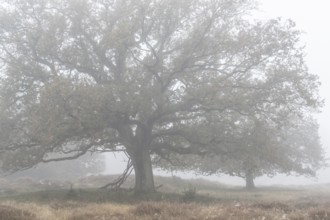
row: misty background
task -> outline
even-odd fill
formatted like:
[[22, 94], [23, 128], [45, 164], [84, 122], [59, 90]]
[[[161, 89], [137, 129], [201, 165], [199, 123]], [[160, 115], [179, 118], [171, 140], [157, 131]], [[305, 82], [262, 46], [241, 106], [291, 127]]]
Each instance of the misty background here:
[[[301, 37], [301, 41], [306, 47], [306, 62], [311, 73], [318, 75], [322, 84], [320, 88], [320, 95], [324, 100], [325, 104], [320, 114], [316, 115], [320, 126], [319, 131], [322, 145], [325, 150], [326, 158], [330, 158], [330, 136], [328, 131], [330, 130], [330, 80], [329, 69], [330, 57], [328, 54], [330, 50], [330, 28], [329, 24], [330, 18], [329, 10], [330, 6], [330, 2], [326, 0], [318, 0], [314, 1], [304, 0], [261, 0], [258, 13], [252, 16], [257, 18], [265, 19], [281, 17], [284, 19], [290, 19], [294, 21], [298, 29], [304, 33]], [[330, 167], [318, 170], [316, 178], [308, 178], [301, 176], [289, 176], [279, 174], [272, 178], [264, 176], [262, 177], [257, 177], [255, 181], [256, 185], [302, 185], [315, 184], [330, 183]], [[179, 176], [183, 178], [203, 178], [228, 184], [237, 185], [245, 185], [244, 179], [237, 177], [233, 177], [223, 174], [220, 176], [197, 176], [192, 173], [188, 173], [176, 172], [172, 173], [165, 171], [155, 169], [153, 174], [170, 176], [172, 175]], [[120, 174], [126, 167], [126, 163], [127, 159], [125, 154], [119, 154], [107, 153], [106, 168], [105, 174]]]

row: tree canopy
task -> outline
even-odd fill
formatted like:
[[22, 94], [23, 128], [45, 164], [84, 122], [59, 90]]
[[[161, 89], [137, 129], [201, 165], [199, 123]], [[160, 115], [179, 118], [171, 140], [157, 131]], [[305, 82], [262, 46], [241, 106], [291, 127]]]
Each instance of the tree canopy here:
[[[254, 7], [254, 2], [249, 0], [140, 0], [23, 0], [11, 1], [1, 0], [0, 20], [1, 114], [1, 150], [26, 154], [19, 163], [14, 159], [12, 169], [21, 169], [37, 163], [76, 158], [90, 151], [125, 151], [132, 161], [136, 177], [135, 186], [136, 191], [154, 191], [151, 157], [156, 155], [166, 159], [169, 154], [205, 154], [211, 151], [218, 154], [226, 154], [232, 145], [233, 137], [238, 136], [232, 124], [238, 115], [253, 115], [261, 121], [266, 119], [279, 126], [285, 125], [287, 117], [302, 115], [319, 108], [321, 103], [318, 94], [318, 78], [309, 72], [305, 64], [303, 48], [299, 42], [300, 33], [292, 21], [277, 19], [262, 21], [253, 20], [248, 15]], [[54, 157], [54, 153], [60, 153], [62, 157]]]

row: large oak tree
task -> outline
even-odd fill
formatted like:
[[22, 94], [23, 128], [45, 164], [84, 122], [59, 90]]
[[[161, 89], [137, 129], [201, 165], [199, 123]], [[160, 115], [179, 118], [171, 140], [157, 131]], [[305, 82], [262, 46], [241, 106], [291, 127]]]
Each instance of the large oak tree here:
[[[166, 158], [169, 152], [180, 154], [206, 154], [207, 149], [214, 148], [218, 154], [227, 152], [234, 131], [231, 127], [233, 114], [249, 115], [258, 111], [259, 115], [282, 125], [286, 117], [317, 108], [320, 104], [317, 92], [318, 84], [317, 77], [309, 73], [304, 61], [303, 50], [299, 43], [299, 33], [291, 21], [271, 20], [262, 22], [252, 20], [249, 14], [254, 6], [254, 2], [247, 0], [97, 0], [23, 0], [11, 1], [1, 0], [0, 22], [1, 112], [1, 151], [25, 153], [19, 164], [15, 159], [10, 169], [20, 169], [37, 163], [77, 158], [89, 151], [125, 151], [132, 161], [136, 178], [135, 191], [153, 191], [154, 187], [151, 156], [156, 155]], [[62, 157], [54, 157], [54, 153], [62, 153]]]

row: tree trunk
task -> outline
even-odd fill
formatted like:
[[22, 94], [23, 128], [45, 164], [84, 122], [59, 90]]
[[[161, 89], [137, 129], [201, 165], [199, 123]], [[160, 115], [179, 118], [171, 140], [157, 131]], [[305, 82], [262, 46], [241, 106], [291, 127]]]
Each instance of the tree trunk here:
[[133, 165], [135, 174], [135, 192], [137, 193], [154, 192], [155, 190], [153, 174], [152, 165], [150, 154], [148, 149], [144, 148], [138, 148], [129, 154], [132, 160]]
[[245, 179], [246, 181], [246, 189], [249, 190], [254, 190], [255, 188], [254, 180], [254, 176], [252, 171], [248, 171], [247, 170]]

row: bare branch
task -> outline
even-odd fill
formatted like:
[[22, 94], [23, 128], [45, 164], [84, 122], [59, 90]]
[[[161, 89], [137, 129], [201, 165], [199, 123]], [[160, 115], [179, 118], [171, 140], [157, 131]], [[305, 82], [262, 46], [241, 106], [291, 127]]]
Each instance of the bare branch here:
[[133, 165], [131, 160], [129, 157], [126, 168], [120, 176], [112, 182], [105, 185], [99, 188], [102, 189], [106, 189], [110, 187], [112, 188], [116, 188], [116, 189], [121, 187], [121, 186], [127, 179], [130, 175], [133, 170]]

